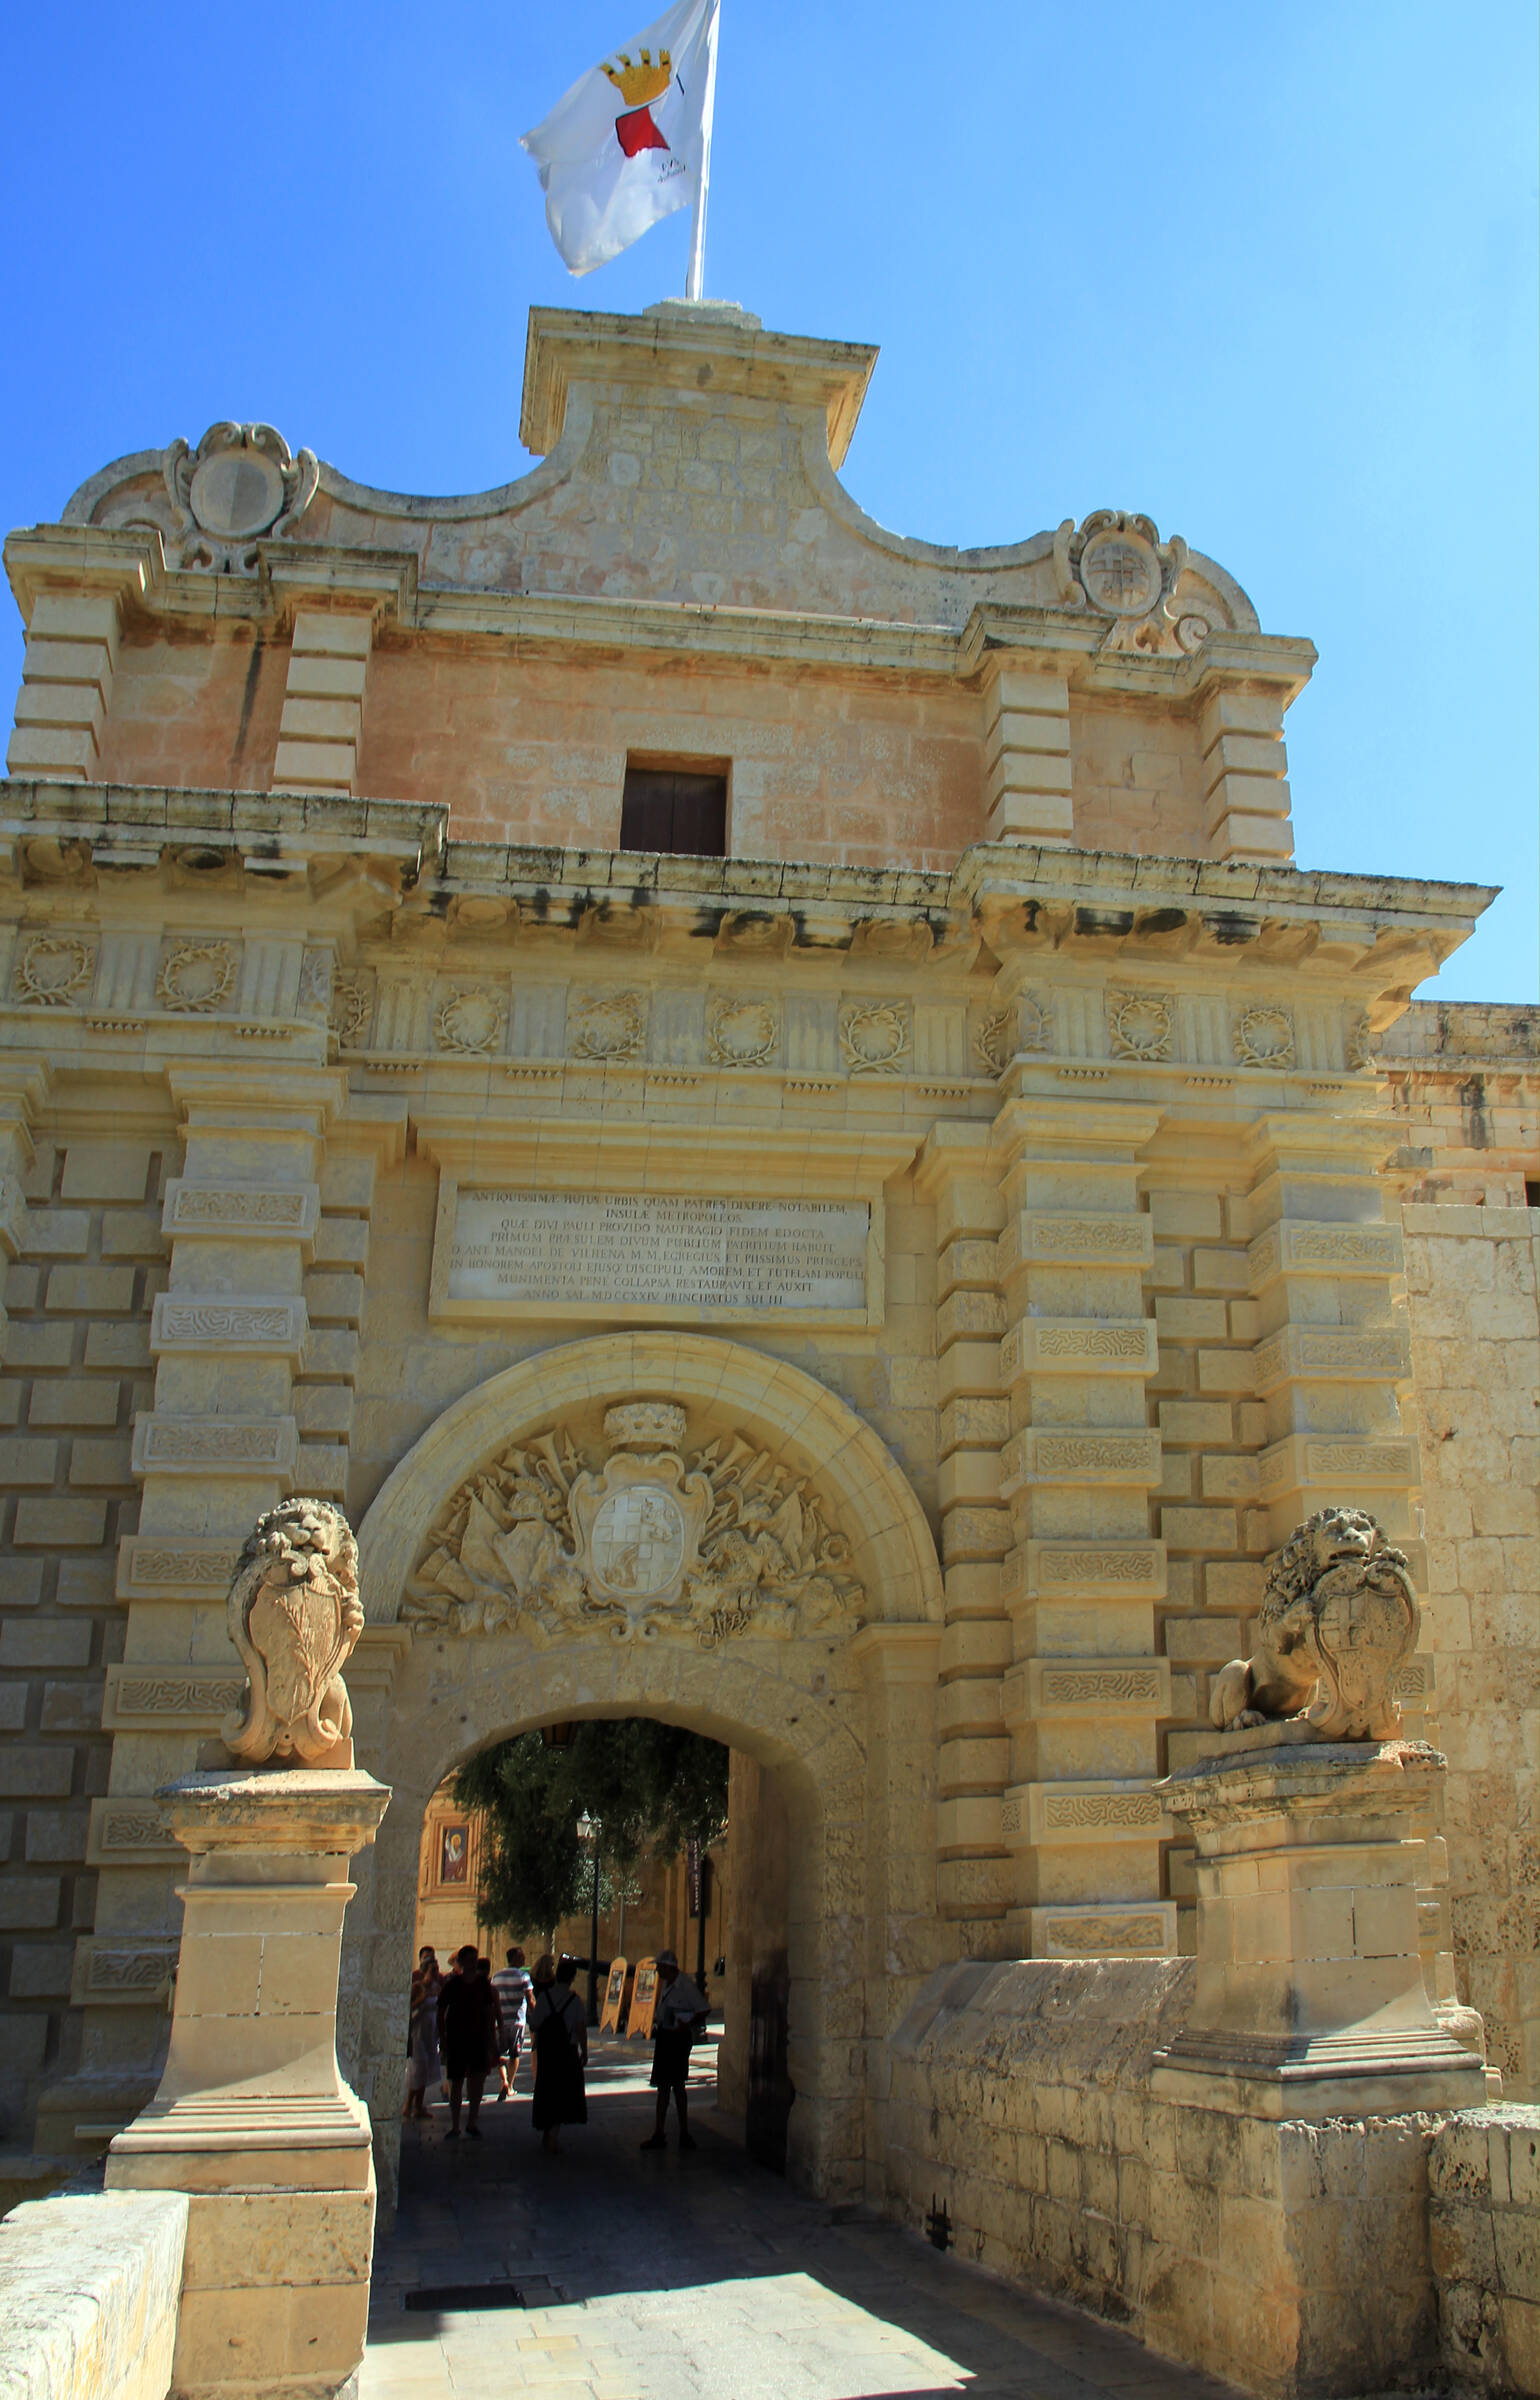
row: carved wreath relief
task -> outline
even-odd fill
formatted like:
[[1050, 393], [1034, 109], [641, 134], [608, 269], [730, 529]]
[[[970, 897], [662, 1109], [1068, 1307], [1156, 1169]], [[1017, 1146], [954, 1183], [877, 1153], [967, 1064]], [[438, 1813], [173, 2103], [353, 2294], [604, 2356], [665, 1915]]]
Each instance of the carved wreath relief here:
[[665, 1630], [689, 1633], [707, 1650], [752, 1624], [757, 1632], [788, 1636], [860, 1609], [864, 1594], [848, 1570], [848, 1544], [825, 1523], [816, 1497], [768, 1456], [736, 1436], [718, 1436], [693, 1455], [685, 1453], [686, 1411], [668, 1402], [638, 1401], [611, 1407], [603, 1420], [609, 1456], [590, 1462], [561, 1425], [509, 1447], [460, 1486], [433, 1529], [402, 1614], [418, 1634], [496, 1632], [519, 1625], [550, 1637], [605, 1627], [616, 1640], [652, 1639]]
[[13, 990], [19, 1003], [41, 1007], [65, 1007], [91, 984], [95, 974], [96, 954], [94, 946], [80, 937], [40, 933], [26, 943], [13, 969]]

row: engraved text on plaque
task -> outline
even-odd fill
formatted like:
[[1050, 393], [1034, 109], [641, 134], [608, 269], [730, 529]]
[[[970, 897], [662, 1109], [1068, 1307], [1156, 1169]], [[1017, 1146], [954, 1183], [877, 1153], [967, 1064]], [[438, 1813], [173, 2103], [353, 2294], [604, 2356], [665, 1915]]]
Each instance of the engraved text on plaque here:
[[699, 1314], [866, 1312], [871, 1209], [866, 1202], [757, 1201], [648, 1194], [600, 1195], [461, 1188], [454, 1197], [442, 1294], [446, 1307], [529, 1309], [542, 1303], [595, 1308], [687, 1310]]

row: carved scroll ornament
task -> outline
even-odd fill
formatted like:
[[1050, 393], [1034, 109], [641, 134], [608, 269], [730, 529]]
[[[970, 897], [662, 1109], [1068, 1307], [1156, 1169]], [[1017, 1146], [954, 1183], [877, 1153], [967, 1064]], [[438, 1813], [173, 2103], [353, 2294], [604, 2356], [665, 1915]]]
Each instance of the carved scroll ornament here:
[[249, 1677], [242, 1709], [225, 1720], [220, 1737], [233, 1756], [254, 1763], [276, 1760], [307, 1765], [351, 1765], [351, 1708], [341, 1672], [364, 1627], [358, 1592], [356, 1543], [342, 1511], [324, 1500], [294, 1497], [259, 1518], [241, 1551], [227, 1605], [228, 1630]]
[[1303, 1720], [1322, 1741], [1383, 1740], [1397, 1736], [1402, 1722], [1394, 1685], [1417, 1642], [1420, 1614], [1405, 1555], [1389, 1545], [1379, 1523], [1364, 1510], [1329, 1508], [1311, 1517], [1270, 1560], [1257, 1627], [1257, 1646], [1250, 1660], [1233, 1660], [1215, 1677], [1210, 1704], [1211, 1721], [1224, 1731], [1250, 1728], [1281, 1719]]
[[618, 1641], [688, 1633], [704, 1650], [745, 1629], [783, 1635], [813, 1629], [840, 1614], [856, 1619], [864, 1595], [848, 1569], [848, 1544], [827, 1523], [808, 1485], [735, 1434], [718, 1436], [697, 1452], [685, 1453], [686, 1412], [670, 1403], [636, 1401], [609, 1409], [603, 1426], [611, 1454], [601, 1461], [587, 1457], [559, 1425], [504, 1450], [458, 1487], [432, 1531], [402, 1613], [418, 1634], [497, 1632], [518, 1626], [554, 1639], [581, 1630], [606, 1630]]

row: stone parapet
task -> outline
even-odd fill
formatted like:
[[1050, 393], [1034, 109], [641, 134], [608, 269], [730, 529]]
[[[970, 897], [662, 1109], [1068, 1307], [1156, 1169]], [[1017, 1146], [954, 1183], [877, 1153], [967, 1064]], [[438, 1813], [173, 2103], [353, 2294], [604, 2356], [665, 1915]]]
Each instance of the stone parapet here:
[[[1127, 2327], [1155, 2351], [1190, 2363], [1266, 2400], [1403, 2390], [1533, 2393], [1533, 2254], [1537, 2120], [1533, 2110], [1267, 2120], [1161, 2095], [1153, 2060], [1176, 2045], [1193, 2011], [1198, 1967], [1189, 1959], [1125, 1956], [966, 1963], [932, 1975], [894, 2035], [885, 2127], [884, 2193], [891, 2212], [918, 2231], [935, 2205], [946, 2208], [958, 2252], [1015, 2281], [1075, 2302]], [[1075, 1912], [1045, 1911], [1045, 1930], [1061, 1918], [1073, 1938]]]
[[170, 2389], [189, 2212], [184, 2193], [166, 2191], [69, 2194], [26, 2203], [10, 2212], [0, 2227], [0, 2388], [33, 2400], [165, 2400]]

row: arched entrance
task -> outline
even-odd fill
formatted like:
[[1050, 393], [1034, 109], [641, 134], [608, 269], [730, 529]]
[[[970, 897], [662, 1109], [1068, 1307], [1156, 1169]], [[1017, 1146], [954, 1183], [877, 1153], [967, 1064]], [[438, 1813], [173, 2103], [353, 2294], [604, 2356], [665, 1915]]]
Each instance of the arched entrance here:
[[[934, 1674], [941, 1619], [941, 1577], [930, 1530], [909, 1485], [874, 1432], [808, 1374], [737, 1344], [681, 1333], [633, 1333], [573, 1343], [509, 1368], [445, 1412], [389, 1477], [360, 1528], [361, 1584], [377, 1656], [394, 1656], [393, 1672], [359, 1697], [360, 1754], [393, 1787], [394, 1799], [351, 1912], [340, 2035], [357, 2088], [371, 2101], [385, 2174], [394, 2162], [419, 1834], [432, 1792], [459, 1761], [492, 1740], [555, 1720], [643, 1714], [708, 1732], [753, 1765], [756, 1806], [783, 1842], [789, 2074], [797, 2095], [788, 2131], [788, 2171], [829, 2193], [860, 2189], [875, 2148], [870, 2060], [938, 1951], [933, 1888]], [[747, 2050], [748, 2023], [730, 2023], [727, 2055]]]

